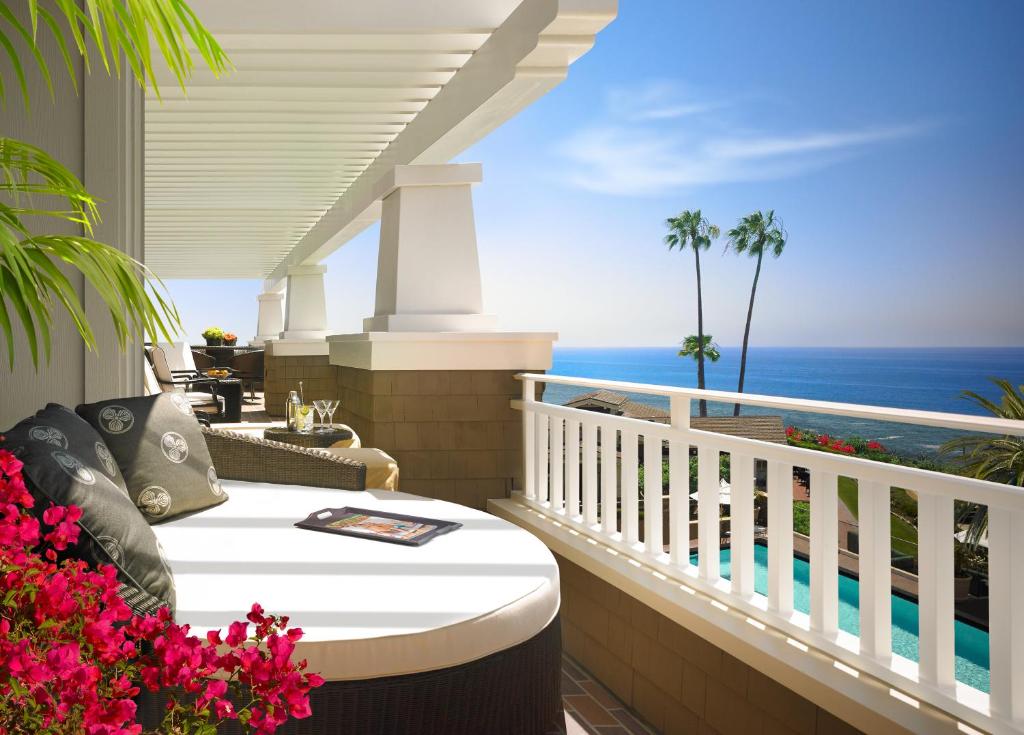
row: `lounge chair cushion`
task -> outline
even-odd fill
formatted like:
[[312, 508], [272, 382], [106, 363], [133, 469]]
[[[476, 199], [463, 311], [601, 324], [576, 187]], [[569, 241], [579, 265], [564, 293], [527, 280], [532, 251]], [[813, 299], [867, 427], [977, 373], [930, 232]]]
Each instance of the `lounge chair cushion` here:
[[[190, 624], [197, 635], [243, 620], [255, 599], [272, 613], [285, 615], [306, 633], [293, 654], [329, 680], [358, 680], [435, 670], [460, 665], [523, 643], [545, 629], [559, 611], [559, 569], [550, 551], [533, 535], [501, 519], [461, 505], [404, 493], [379, 490], [351, 491], [224, 480], [231, 500], [215, 508], [153, 528], [165, 548], [178, 588], [178, 622]], [[417, 548], [299, 529], [293, 525], [314, 511], [345, 505], [461, 522], [463, 527]]]
[[226, 499], [200, 428], [186, 393], [162, 393], [155, 396], [115, 399], [77, 406], [77, 412], [103, 436], [122, 469], [130, 496], [149, 523], [157, 523], [223, 503]]
[[85, 561], [91, 565], [112, 564], [117, 568], [121, 595], [137, 614], [153, 613], [164, 605], [175, 608], [174, 582], [152, 530], [135, 507], [112, 453], [96, 431], [69, 408], [51, 403], [32, 417], [25, 419], [5, 433], [5, 446], [23, 462], [26, 484], [36, 500], [35, 513], [40, 514], [52, 504], [63, 506], [74, 505], [82, 509], [79, 542], [68, 550], [68, 555]]

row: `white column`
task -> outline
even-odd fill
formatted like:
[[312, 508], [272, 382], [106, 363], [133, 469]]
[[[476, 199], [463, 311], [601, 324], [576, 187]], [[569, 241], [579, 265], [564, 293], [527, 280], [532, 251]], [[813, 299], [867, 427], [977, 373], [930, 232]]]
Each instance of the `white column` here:
[[322, 340], [327, 336], [326, 321], [326, 308], [323, 276], [327, 267], [320, 265], [302, 265], [288, 267], [285, 305], [284, 328], [280, 335], [283, 340]]
[[482, 179], [479, 163], [420, 166], [397, 166], [383, 201], [374, 316], [364, 320], [364, 332], [441, 332], [490, 330], [495, 326], [494, 316], [482, 314], [482, 295], [471, 191], [471, 186]]
[[283, 306], [284, 294], [279, 292], [266, 292], [258, 295], [258, 317], [257, 334], [250, 343], [254, 345], [263, 345], [266, 341], [278, 339], [284, 327]]

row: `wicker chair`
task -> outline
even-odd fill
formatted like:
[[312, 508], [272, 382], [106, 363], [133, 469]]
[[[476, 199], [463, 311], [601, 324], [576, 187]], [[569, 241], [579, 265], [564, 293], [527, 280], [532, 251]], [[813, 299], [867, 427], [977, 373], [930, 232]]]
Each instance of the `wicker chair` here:
[[242, 380], [243, 392], [248, 389], [251, 398], [255, 398], [255, 390], [263, 391], [265, 353], [262, 349], [253, 351], [236, 353], [231, 359], [230, 364], [235, 376]]
[[183, 393], [188, 397], [193, 410], [198, 414], [219, 417], [224, 414], [224, 402], [216, 394], [217, 380], [199, 377], [196, 373], [175, 373], [170, 369], [164, 350], [157, 345], [145, 351], [154, 377], [161, 391]]
[[203, 431], [218, 477], [225, 479], [288, 485], [297, 485], [361, 491], [366, 489], [366, 464], [325, 452], [267, 440], [248, 434], [204, 427]]

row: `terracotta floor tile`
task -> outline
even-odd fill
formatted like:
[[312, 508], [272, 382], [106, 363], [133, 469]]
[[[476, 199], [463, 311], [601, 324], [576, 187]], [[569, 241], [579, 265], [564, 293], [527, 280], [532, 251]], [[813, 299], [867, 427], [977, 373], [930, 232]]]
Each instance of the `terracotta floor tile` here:
[[609, 710], [623, 707], [623, 704], [612, 694], [596, 681], [591, 681], [580, 682], [580, 686], [600, 704], [604, 707]]
[[590, 676], [585, 673], [573, 662], [567, 658], [563, 658], [562, 666], [563, 672], [568, 673], [571, 678], [576, 681], [590, 680]]
[[586, 690], [567, 673], [563, 670], [561, 677], [561, 693], [563, 697], [567, 695], [574, 695], [587, 694]]
[[619, 724], [618, 720], [604, 707], [594, 699], [588, 695], [573, 695], [564, 697], [564, 701], [580, 714], [588, 723], [595, 726], [606, 725], [615, 725]]
[[625, 708], [611, 709], [611, 712], [627, 730], [631, 735], [651, 735], [652, 731], [642, 723]]

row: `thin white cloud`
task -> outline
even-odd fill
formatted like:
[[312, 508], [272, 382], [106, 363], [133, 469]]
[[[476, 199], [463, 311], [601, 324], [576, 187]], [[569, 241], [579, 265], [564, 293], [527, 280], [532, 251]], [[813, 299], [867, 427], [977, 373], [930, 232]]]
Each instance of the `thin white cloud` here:
[[612, 117], [623, 120], [640, 122], [647, 121], [669, 120], [698, 115], [726, 106], [725, 102], [712, 102], [694, 99], [694, 95], [685, 91], [677, 83], [658, 80], [627, 88], [616, 87], [609, 90], [607, 94], [607, 108]]
[[817, 170], [852, 156], [870, 146], [921, 135], [933, 126], [926, 124], [907, 124], [839, 130], [814, 130], [785, 135], [748, 133], [740, 134], [721, 129], [720, 121], [707, 119], [709, 112], [727, 106], [723, 103], [703, 103], [689, 98], [681, 102], [673, 85], [657, 83], [635, 89], [610, 91], [608, 121], [582, 129], [559, 145], [559, 152], [570, 164], [565, 178], [573, 186], [590, 191], [637, 196], [662, 195], [680, 189], [712, 184], [785, 178]]

